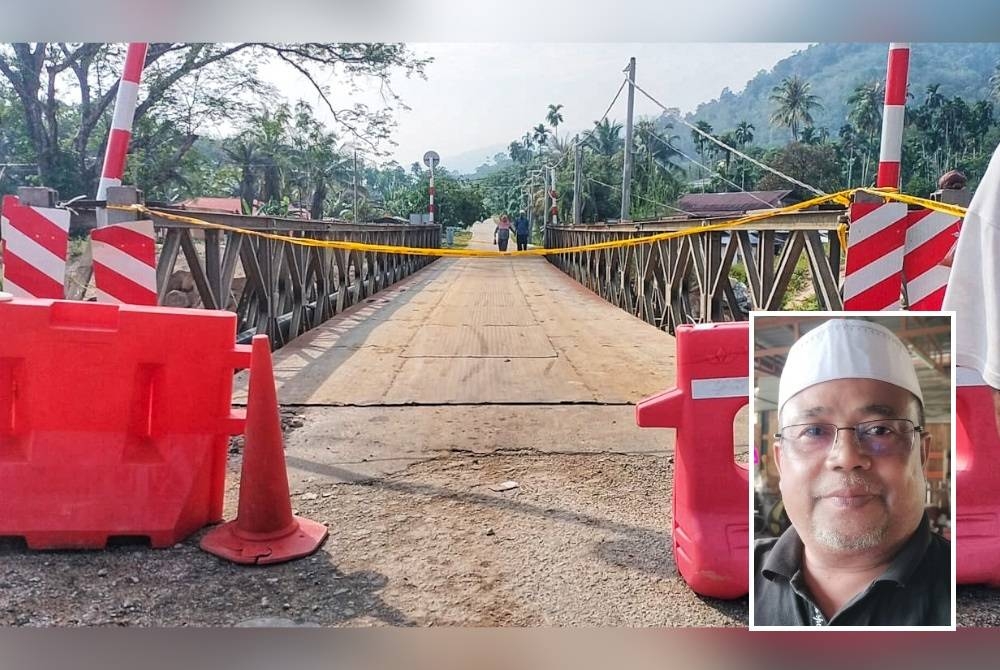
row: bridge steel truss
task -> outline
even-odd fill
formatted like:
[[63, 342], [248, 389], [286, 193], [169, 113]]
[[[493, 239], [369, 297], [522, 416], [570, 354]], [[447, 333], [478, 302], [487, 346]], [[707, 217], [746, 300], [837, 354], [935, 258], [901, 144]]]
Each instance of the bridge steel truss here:
[[[642, 245], [548, 255], [551, 263], [601, 297], [641, 319], [673, 334], [678, 324], [744, 320], [749, 318], [736, 296], [733, 275], [734, 265], [740, 263], [745, 271], [749, 308], [755, 310], [782, 310], [796, 266], [806, 266], [820, 310], [843, 310], [840, 286], [844, 253], [836, 230], [847, 218], [843, 210], [790, 213], [734, 229], [693, 234]], [[662, 232], [686, 230], [720, 222], [712, 219], [681, 219], [644, 223], [547, 226], [546, 233], [547, 246], [554, 249], [655, 235]]]
[[[211, 309], [232, 308], [238, 314], [238, 342], [249, 341], [254, 334], [268, 334], [274, 349], [433, 262], [436, 257], [303, 246], [243, 233], [206, 228], [161, 217], [154, 213], [151, 218], [162, 242], [157, 259], [157, 288], [159, 304], [165, 304], [171, 277], [180, 268], [178, 261], [182, 255], [204, 308]], [[352, 224], [284, 218], [198, 212], [183, 210], [160, 210], [168, 214], [195, 217], [211, 223], [286, 236], [385, 245], [432, 248], [440, 247], [440, 225]], [[233, 279], [245, 277], [242, 288]]]

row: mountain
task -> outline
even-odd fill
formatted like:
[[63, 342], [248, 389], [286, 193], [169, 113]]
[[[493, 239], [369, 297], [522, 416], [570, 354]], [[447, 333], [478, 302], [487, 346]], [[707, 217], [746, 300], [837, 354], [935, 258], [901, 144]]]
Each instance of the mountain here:
[[[700, 105], [685, 117], [688, 122], [707, 121], [716, 135], [732, 129], [743, 119], [755, 126], [755, 145], [770, 146], [784, 144], [791, 137], [788, 129], [771, 125], [769, 118], [775, 106], [769, 99], [773, 89], [786, 77], [797, 75], [811, 84], [811, 92], [819, 96], [823, 109], [814, 114], [815, 127], [828, 129], [831, 137], [836, 137], [848, 114], [847, 99], [858, 85], [885, 78], [888, 50], [887, 43], [831, 43], [813, 45], [780, 61], [769, 71], [761, 71], [737, 94], [725, 88], [718, 98]], [[916, 43], [911, 45], [909, 73], [909, 91], [914, 104], [922, 103], [928, 84], [940, 84], [939, 92], [947, 98], [958, 96], [971, 103], [989, 95], [989, 78], [1000, 59], [1000, 43]], [[673, 132], [685, 138], [691, 134], [676, 123]]]
[[499, 144], [473, 149], [455, 154], [442, 153], [441, 160], [441, 165], [456, 174], [474, 174], [477, 168], [484, 164], [492, 163], [494, 155], [498, 153], [506, 154], [509, 142], [505, 144]]

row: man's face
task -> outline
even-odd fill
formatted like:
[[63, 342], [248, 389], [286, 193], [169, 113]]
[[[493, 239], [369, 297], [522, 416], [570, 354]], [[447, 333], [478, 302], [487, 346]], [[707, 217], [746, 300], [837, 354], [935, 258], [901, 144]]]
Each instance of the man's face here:
[[[849, 554], [880, 550], [902, 542], [915, 530], [923, 513], [925, 484], [922, 467], [930, 437], [911, 433], [912, 448], [902, 453], [871, 456], [863, 454], [853, 430], [838, 431], [836, 440], [827, 452], [804, 456], [778, 439], [775, 444], [775, 462], [780, 475], [780, 488], [787, 514], [806, 546], [832, 552]], [[842, 427], [853, 426], [859, 422], [883, 419], [908, 419], [918, 424], [917, 401], [907, 390], [885, 382], [863, 379], [846, 379], [820, 383], [803, 390], [788, 400], [781, 411], [781, 427], [811, 423], [826, 423]]]

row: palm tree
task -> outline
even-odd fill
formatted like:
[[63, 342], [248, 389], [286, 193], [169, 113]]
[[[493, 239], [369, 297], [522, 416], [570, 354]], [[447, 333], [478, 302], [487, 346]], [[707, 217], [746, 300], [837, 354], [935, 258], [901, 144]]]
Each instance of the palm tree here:
[[753, 142], [755, 129], [753, 125], [745, 120], [741, 120], [737, 125], [733, 132], [734, 138], [741, 148]]
[[842, 157], [846, 157], [847, 164], [846, 179], [846, 184], [847, 188], [851, 188], [853, 179], [853, 170], [856, 159], [856, 154], [858, 147], [858, 140], [857, 131], [853, 125], [845, 124], [840, 128], [838, 145]]
[[549, 130], [545, 125], [540, 123], [532, 129], [533, 138], [537, 144], [541, 147], [545, 146], [549, 135]]
[[241, 171], [239, 193], [244, 214], [253, 214], [253, 206], [256, 196], [256, 190], [259, 177], [256, 168], [259, 160], [257, 147], [250, 133], [245, 132], [227, 142], [223, 150], [239, 167]]
[[693, 130], [691, 132], [692, 139], [699, 154], [702, 163], [706, 163], [706, 154], [713, 152], [716, 145], [708, 140], [704, 134], [711, 135], [714, 129], [707, 121], [697, 121], [695, 125], [701, 132]]
[[521, 141], [514, 140], [509, 144], [508, 151], [511, 160], [517, 163], [525, 162], [530, 156], [530, 152]]
[[813, 124], [812, 111], [823, 109], [818, 96], [810, 93], [811, 85], [797, 76], [791, 76], [784, 79], [780, 85], [774, 87], [769, 99], [779, 105], [771, 116], [771, 122], [789, 128], [794, 142], [799, 140], [799, 128]]
[[593, 148], [595, 152], [601, 155], [609, 157], [614, 155], [624, 147], [624, 141], [621, 137], [622, 125], [616, 122], [612, 123], [606, 117], [601, 123], [595, 122], [595, 126], [594, 130], [587, 139], [586, 144]]
[[253, 133], [264, 163], [263, 186], [260, 199], [267, 203], [273, 203], [281, 200], [284, 183], [284, 178], [288, 165], [289, 150], [288, 141], [288, 125], [291, 115], [287, 105], [283, 104], [272, 110], [264, 109], [250, 119], [254, 126]]
[[807, 126], [802, 129], [800, 136], [800, 142], [804, 144], [815, 145], [821, 143], [820, 132], [813, 126]]
[[564, 106], [561, 104], [548, 104], [548, 111], [546, 115], [546, 120], [553, 130], [553, 134], [555, 134], [558, 126], [563, 122], [563, 117], [560, 111]]
[[522, 136], [522, 142], [527, 152], [529, 160], [530, 159], [532, 150], [534, 146], [534, 138], [530, 130]]
[[884, 92], [882, 82], [876, 80], [871, 82], [858, 85], [848, 98], [847, 102], [850, 106], [850, 111], [848, 117], [858, 131], [859, 135], [865, 138], [865, 150], [862, 168], [862, 183], [867, 183], [868, 173], [875, 147], [875, 138], [881, 127]]

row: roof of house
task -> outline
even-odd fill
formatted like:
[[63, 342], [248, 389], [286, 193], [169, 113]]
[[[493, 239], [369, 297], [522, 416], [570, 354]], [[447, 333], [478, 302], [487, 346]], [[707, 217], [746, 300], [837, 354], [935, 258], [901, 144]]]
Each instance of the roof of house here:
[[241, 199], [237, 197], [198, 197], [177, 203], [177, 208], [196, 210], [241, 214], [242, 210]]
[[743, 213], [749, 211], [782, 206], [782, 200], [790, 194], [792, 190], [775, 190], [773, 191], [753, 191], [729, 193], [694, 193], [685, 195], [678, 200], [677, 207], [687, 212], [700, 216], [730, 215], [736, 213]]

